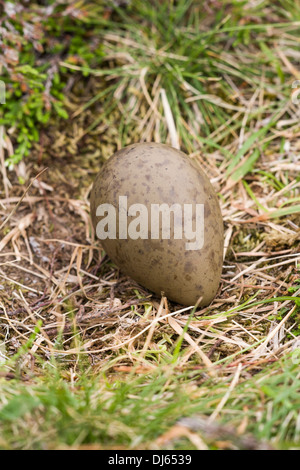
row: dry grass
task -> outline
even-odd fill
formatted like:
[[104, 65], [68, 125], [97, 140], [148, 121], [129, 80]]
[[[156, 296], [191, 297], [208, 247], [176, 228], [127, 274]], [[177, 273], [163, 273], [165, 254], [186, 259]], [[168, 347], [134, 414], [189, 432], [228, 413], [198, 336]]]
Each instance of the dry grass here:
[[[59, 162], [46, 162], [52, 169], [36, 179], [24, 197], [19, 196], [25, 189], [16, 183], [14, 173], [5, 179], [8, 193], [1, 201], [2, 230], [4, 235], [0, 245], [2, 287], [1, 304], [3, 325], [7, 328], [5, 345], [10, 354], [30, 335], [39, 319], [43, 320], [43, 326], [32, 347], [32, 352], [52, 353], [62, 355], [88, 354], [100, 365], [112, 355], [125, 350], [127, 355], [126, 365], [135, 365], [136, 360], [143, 362], [146, 353], [144, 343], [150, 330], [152, 335], [146, 342], [148, 349], [158, 351], [157, 362], [160, 347], [169, 342], [162, 339], [168, 337], [171, 345], [189, 321], [185, 339], [189, 345], [182, 359], [182, 367], [196, 353], [203, 366], [218, 372], [225, 359], [235, 357], [234, 364], [248, 365], [276, 360], [282, 353], [293, 349], [298, 340], [293, 332], [297, 326], [295, 315], [295, 303], [289, 299], [281, 301], [282, 296], [298, 295], [297, 288], [299, 255], [297, 244], [300, 238], [298, 214], [273, 218], [273, 214], [299, 195], [299, 183], [296, 178], [299, 164], [293, 157], [297, 152], [298, 138], [289, 139], [289, 150], [282, 153], [276, 147], [256, 165], [257, 174], [249, 174], [247, 187], [240, 181], [227, 180], [226, 173], [229, 161], [218, 164], [222, 158], [217, 150], [206, 162], [200, 151], [192, 156], [201, 161], [219, 194], [225, 228], [225, 244], [223, 276], [218, 295], [210, 306], [196, 311], [190, 320], [191, 309], [184, 309], [166, 301], [159, 307], [160, 301], [123, 276], [108, 260], [93, 237], [89, 214], [88, 198], [90, 187], [83, 188], [73, 180], [67, 184]], [[29, 162], [20, 164], [18, 171], [22, 171], [29, 182], [36, 172], [36, 166]], [[240, 135], [230, 145], [231, 149], [238, 148], [240, 140]], [[82, 342], [79, 346], [73, 344], [80, 331]], [[277, 191], [271, 183], [276, 180], [283, 188]], [[58, 335], [63, 335], [59, 350], [55, 342]], [[282, 137], [287, 131], [277, 131], [276, 138]], [[284, 308], [285, 315], [282, 321], [277, 320]], [[227, 367], [232, 368], [232, 360], [226, 360]], [[81, 169], [85, 176], [92, 172]], [[6, 170], [2, 164], [2, 176]], [[79, 331], [74, 335], [75, 326]], [[147, 359], [148, 366], [153, 361]]]
[[[24, 381], [39, 371], [39, 361], [55, 358], [74, 371], [84, 355], [95, 372], [107, 373], [111, 382], [127, 374], [149, 374], [171, 362], [178, 373], [199, 371], [217, 383], [229, 383], [227, 390], [218, 401], [208, 420], [213, 429], [236, 386], [299, 347], [299, 242], [300, 238], [299, 125], [300, 108], [284, 95], [271, 89], [270, 65], [262, 67], [261, 75], [245, 83], [245, 92], [237, 88], [226, 71], [233, 59], [224, 50], [223, 57], [229, 65], [224, 67], [224, 75], [232, 94], [227, 104], [212, 93], [201, 97], [184, 81], [185, 104], [190, 107], [191, 117], [175, 117], [158, 74], [154, 82], [147, 82], [145, 68], [129, 79], [130, 98], [124, 105], [122, 82], [114, 91], [116, 107], [108, 118], [97, 121], [98, 108], [89, 106], [90, 98], [103, 90], [103, 81], [95, 74], [89, 78], [85, 96], [68, 95], [69, 107], [73, 114], [65, 129], [50, 126], [40, 145], [36, 145], [30, 157], [8, 173], [3, 158], [11, 154], [13, 145], [8, 134], [1, 127], [0, 150], [1, 187], [0, 214], [2, 238], [0, 242], [0, 324], [1, 355], [9, 358], [19, 352], [21, 345], [28, 345], [19, 368]], [[93, 179], [101, 162], [123, 145], [138, 140], [169, 142], [188, 150], [193, 146], [189, 156], [200, 163], [210, 178], [219, 196], [225, 227], [224, 267], [219, 292], [209, 307], [193, 310], [156, 297], [123, 275], [109, 260], [94, 237], [89, 216], [89, 194]], [[201, 117], [197, 102], [204, 99], [229, 110], [227, 119], [203, 139], [199, 138]], [[294, 79], [300, 73], [290, 64], [295, 50], [289, 46], [293, 40], [287, 27], [274, 53], [284, 74]], [[129, 55], [115, 56], [115, 43], [121, 47], [119, 34], [107, 33], [105, 37], [106, 50], [112, 54], [110, 60], [129, 64], [136, 60]], [[121, 139], [118, 125], [129, 108], [130, 120]], [[241, 65], [246, 67], [249, 58], [241, 46], [237, 50]], [[205, 447], [199, 436], [188, 435], [197, 448]], [[192, 138], [188, 143], [182, 137], [184, 131]], [[15, 377], [15, 371], [11, 369], [9, 378]], [[131, 42], [128, 46], [134, 49], [138, 45]], [[217, 94], [218, 88], [212, 83], [212, 88]], [[35, 178], [47, 166], [47, 171]], [[150, 47], [145, 53], [152, 55]], [[281, 87], [275, 79], [277, 90]]]

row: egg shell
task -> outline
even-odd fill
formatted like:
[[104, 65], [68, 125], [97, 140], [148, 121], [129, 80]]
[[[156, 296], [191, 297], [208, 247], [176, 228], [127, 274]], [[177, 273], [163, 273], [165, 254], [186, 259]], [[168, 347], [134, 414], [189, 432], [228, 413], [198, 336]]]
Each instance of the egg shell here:
[[[222, 270], [224, 237], [222, 216], [216, 194], [207, 176], [201, 168], [182, 152], [163, 144], [151, 143], [132, 144], [117, 152], [104, 163], [94, 182], [90, 201], [92, 222], [95, 229], [102, 217], [96, 215], [97, 207], [102, 204], [112, 204], [118, 212], [119, 204], [119, 196], [127, 196], [128, 207], [136, 203], [145, 205], [148, 210], [149, 237], [145, 239], [119, 239], [119, 224], [117, 216], [117, 234], [116, 239], [99, 240], [110, 258], [123, 272], [142, 285], [160, 296], [162, 292], [171, 300], [184, 305], [194, 305], [201, 298], [200, 306], [208, 305], [214, 298], [218, 289]], [[171, 222], [171, 235], [169, 239], [163, 239], [160, 233], [160, 239], [152, 239], [150, 230], [151, 224], [151, 204], [164, 204], [172, 205], [197, 204], [204, 204], [204, 244], [200, 250], [186, 250], [187, 238], [174, 239], [174, 227]], [[129, 224], [136, 217], [128, 217]], [[195, 228], [195, 216], [193, 218]]]

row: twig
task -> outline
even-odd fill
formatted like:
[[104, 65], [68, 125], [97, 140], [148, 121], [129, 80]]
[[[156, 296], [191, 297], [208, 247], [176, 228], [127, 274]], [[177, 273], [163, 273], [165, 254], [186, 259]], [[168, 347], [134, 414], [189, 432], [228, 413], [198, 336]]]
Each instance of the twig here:
[[35, 176], [25, 191], [16, 205], [4, 221], [1, 225], [0, 228], [0, 232], [2, 229], [5, 225], [10, 219], [16, 211], [32, 185], [35, 180], [45, 172], [48, 168], [45, 168]]

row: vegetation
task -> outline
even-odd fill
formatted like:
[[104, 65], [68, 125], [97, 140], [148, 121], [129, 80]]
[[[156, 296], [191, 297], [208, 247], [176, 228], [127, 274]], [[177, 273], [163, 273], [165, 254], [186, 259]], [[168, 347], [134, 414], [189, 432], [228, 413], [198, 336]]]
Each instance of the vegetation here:
[[[124, 0], [80, 2], [66, 1], [2, 1], [0, 6], [1, 78], [6, 87], [6, 102], [0, 106], [0, 447], [4, 449], [123, 449], [299, 449], [300, 333], [299, 242], [300, 238], [299, 121], [300, 108], [298, 101], [300, 1], [253, 2], [248, 1]], [[225, 255], [221, 286], [215, 301], [207, 308], [186, 308], [156, 297], [126, 277], [111, 263], [94, 238], [89, 217], [89, 191], [100, 164], [119, 148], [137, 141], [165, 142], [181, 148], [203, 167], [218, 193], [225, 227]]]

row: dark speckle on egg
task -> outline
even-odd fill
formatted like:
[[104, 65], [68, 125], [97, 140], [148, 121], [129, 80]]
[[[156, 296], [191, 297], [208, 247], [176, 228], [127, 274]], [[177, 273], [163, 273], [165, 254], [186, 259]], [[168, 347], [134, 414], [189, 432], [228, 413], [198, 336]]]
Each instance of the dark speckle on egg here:
[[[134, 204], [143, 204], [148, 212], [148, 226], [145, 231], [146, 238], [106, 238], [99, 241], [113, 262], [118, 265], [123, 272], [145, 287], [159, 295], [163, 292], [169, 299], [184, 305], [194, 305], [201, 296], [200, 305], [208, 305], [213, 299], [219, 287], [223, 258], [223, 222], [217, 197], [206, 175], [200, 167], [183, 153], [164, 144], [144, 143], [129, 146], [115, 153], [102, 167], [95, 180], [91, 194], [91, 217], [97, 234], [97, 225], [103, 217], [96, 215], [97, 207], [103, 204], [110, 204], [117, 208], [120, 196], [127, 196], [128, 209]], [[184, 225], [181, 238], [174, 237], [176, 223], [175, 218], [170, 217], [171, 225], [170, 238], [163, 238], [161, 226], [158, 239], [151, 239], [151, 208], [153, 204], [166, 204], [169, 208], [174, 204], [179, 204], [184, 216], [184, 205], [189, 204], [194, 210], [197, 204], [204, 205], [202, 227], [197, 225], [195, 211], [191, 217], [190, 222], [196, 239], [200, 232], [205, 236], [201, 248], [187, 249], [188, 243], [194, 241], [185, 236]], [[119, 219], [117, 210], [116, 225], [116, 233], [119, 234]], [[127, 216], [127, 225], [135, 220], [135, 216]]]

